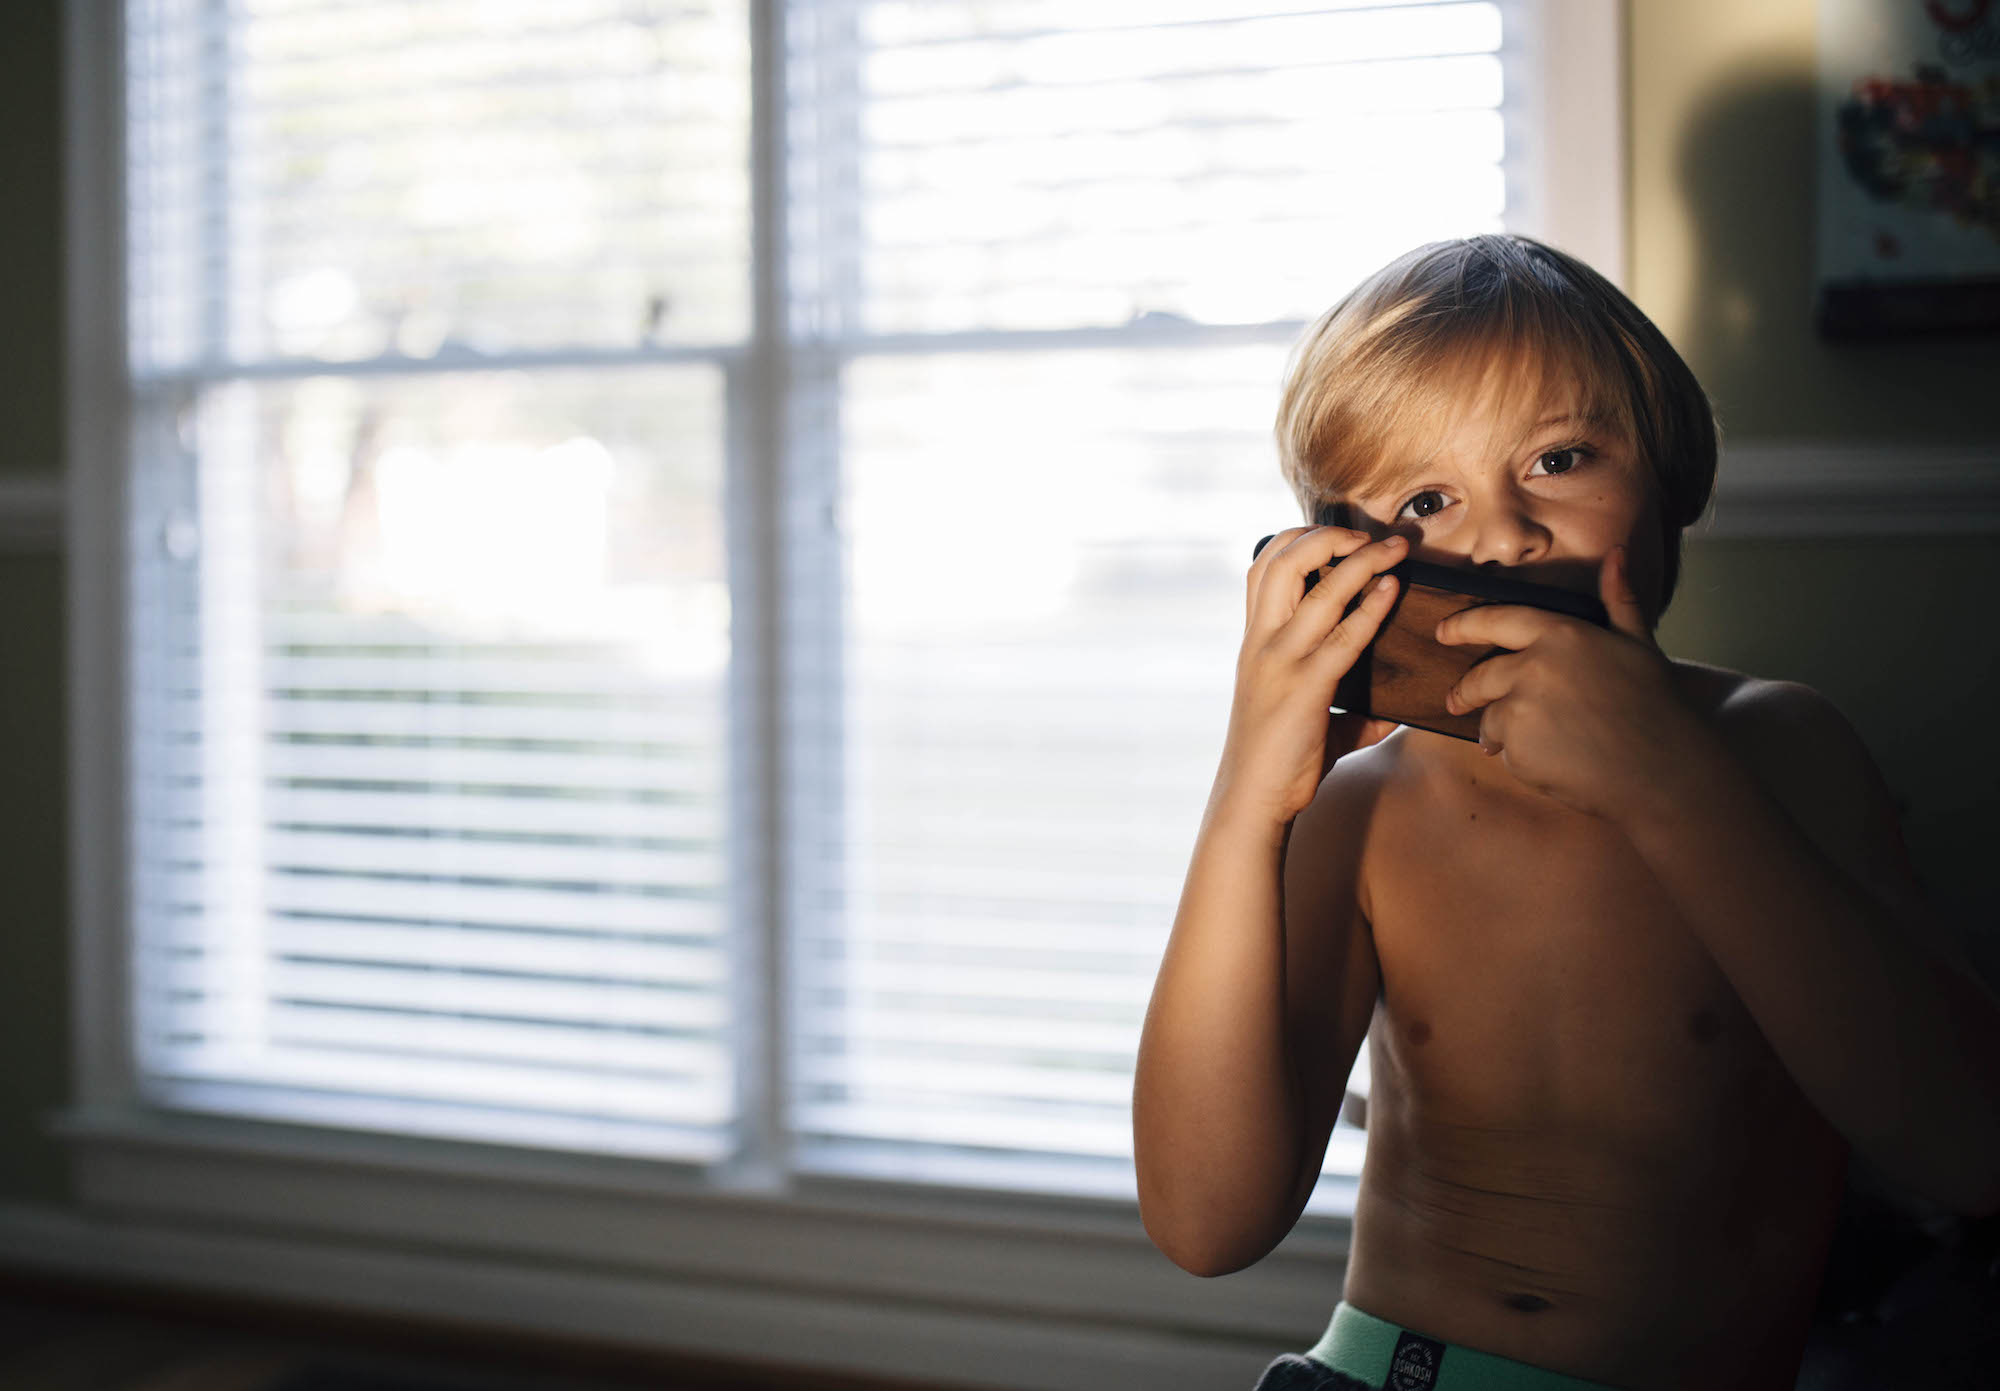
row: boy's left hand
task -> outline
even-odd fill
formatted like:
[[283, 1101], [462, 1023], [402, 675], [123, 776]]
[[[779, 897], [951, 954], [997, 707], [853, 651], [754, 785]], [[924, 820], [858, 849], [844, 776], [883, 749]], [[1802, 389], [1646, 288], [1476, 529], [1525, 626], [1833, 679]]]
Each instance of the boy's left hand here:
[[1479, 741], [1488, 755], [1498, 755], [1518, 780], [1580, 811], [1618, 822], [1671, 779], [1703, 745], [1719, 747], [1719, 739], [1674, 689], [1671, 666], [1647, 628], [1626, 571], [1625, 548], [1620, 545], [1600, 565], [1598, 587], [1612, 627], [1525, 605], [1486, 605], [1460, 611], [1437, 624], [1436, 638], [1446, 644], [1473, 643], [1514, 649], [1485, 659], [1469, 670], [1448, 695], [1447, 707], [1457, 715], [1483, 708]]

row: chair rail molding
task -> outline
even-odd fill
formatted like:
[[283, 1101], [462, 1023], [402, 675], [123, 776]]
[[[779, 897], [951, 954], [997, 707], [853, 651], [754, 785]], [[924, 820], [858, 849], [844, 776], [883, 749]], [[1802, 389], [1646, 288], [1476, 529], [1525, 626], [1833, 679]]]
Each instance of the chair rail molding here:
[[64, 481], [59, 473], [0, 476], [0, 551], [52, 552], [63, 548]]
[[1910, 446], [1890, 441], [1824, 441], [1775, 438], [1723, 444], [1714, 496], [1706, 513], [1686, 533], [1689, 539], [1782, 539], [1805, 540], [1882, 537], [1949, 537], [2000, 533], [2000, 443]]

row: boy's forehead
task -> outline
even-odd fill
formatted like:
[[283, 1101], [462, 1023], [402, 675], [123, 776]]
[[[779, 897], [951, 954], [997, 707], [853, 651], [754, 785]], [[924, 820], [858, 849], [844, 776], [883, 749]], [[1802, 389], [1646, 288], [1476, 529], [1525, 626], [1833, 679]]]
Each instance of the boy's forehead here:
[[1473, 461], [1510, 453], [1530, 443], [1538, 432], [1564, 427], [1601, 432], [1617, 424], [1591, 402], [1580, 384], [1551, 372], [1538, 383], [1532, 377], [1509, 386], [1504, 376], [1489, 380], [1486, 389], [1444, 399], [1404, 436], [1385, 439], [1374, 466], [1360, 484], [1364, 494], [1389, 490], [1407, 475], [1444, 456], [1456, 455]]

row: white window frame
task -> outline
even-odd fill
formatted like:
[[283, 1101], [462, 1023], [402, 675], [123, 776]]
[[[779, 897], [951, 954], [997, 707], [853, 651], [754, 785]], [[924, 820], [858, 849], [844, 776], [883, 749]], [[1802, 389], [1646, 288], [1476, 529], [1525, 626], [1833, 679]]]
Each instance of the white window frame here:
[[[1131, 1202], [787, 1175], [780, 1159], [713, 1178], [655, 1163], [159, 1111], [139, 1103], [128, 1034], [126, 539], [123, 148], [121, 0], [72, 0], [66, 11], [67, 472], [63, 522], [69, 584], [73, 1099], [45, 1122], [69, 1147], [78, 1208], [8, 1211], [3, 1237], [20, 1258], [55, 1272], [594, 1338], [668, 1351], [947, 1383], [978, 1378], [1024, 1388], [1247, 1384], [1274, 1353], [1310, 1344], [1339, 1296], [1350, 1229], [1346, 1216], [1307, 1216], [1265, 1261], [1228, 1278], [1202, 1281], [1177, 1269], [1150, 1244]], [[1542, 164], [1510, 224], [1579, 254], [1619, 284], [1625, 283], [1625, 6], [1612, 0], [1500, 0], [1509, 21], [1540, 19], [1556, 81], [1510, 70], [1510, 117], [1544, 133]], [[781, 870], [772, 758], [780, 728], [773, 681], [777, 411], [750, 409], [750, 459], [729, 478], [738, 660], [763, 744], [751, 753], [745, 862], [759, 866], [758, 917], [776, 942]], [[756, 200], [767, 209], [782, 189], [772, 108], [777, 0], [754, 0]], [[753, 380], [775, 382], [777, 250], [760, 215]], [[745, 1092], [763, 1153], [781, 1157], [779, 1048], [768, 1047], [761, 1082]], [[769, 951], [755, 951], [764, 998], [781, 999]]]

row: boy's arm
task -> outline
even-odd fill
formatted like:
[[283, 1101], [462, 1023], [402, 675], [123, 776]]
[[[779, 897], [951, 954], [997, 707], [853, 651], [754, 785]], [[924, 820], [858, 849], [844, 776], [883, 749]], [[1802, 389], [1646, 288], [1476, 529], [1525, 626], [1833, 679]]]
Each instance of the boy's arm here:
[[1902, 847], [1889, 794], [1863, 743], [1832, 703], [1799, 682], [1756, 682], [1725, 705], [1715, 723], [1720, 742], [1688, 752], [1671, 784], [1654, 788], [1618, 818], [1630, 840], [1732, 984], [1800, 1088], [1863, 1155], [1899, 1182], [1959, 1213], [1987, 1215], [2000, 1209], [2000, 1002], [1979, 982], [1961, 948], [1927, 906]]
[[1311, 1189], [1343, 1096], [1343, 1084], [1371, 1015], [1379, 981], [1371, 939], [1355, 896], [1363, 778], [1349, 760], [1326, 777], [1314, 802], [1290, 822], [1273, 824], [1217, 795], [1205, 813], [1173, 928], [1152, 993], [1139, 1047], [1133, 1094], [1134, 1152], [1142, 1222], [1156, 1245], [1182, 1268], [1203, 1276], [1231, 1273], [1261, 1260], [1292, 1229]]

